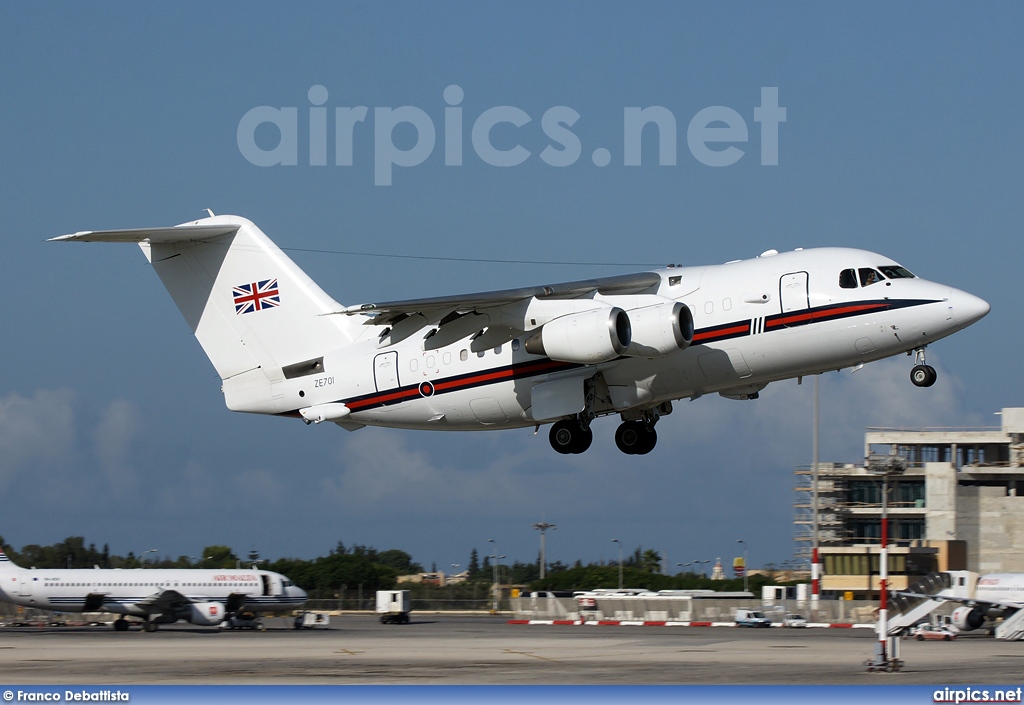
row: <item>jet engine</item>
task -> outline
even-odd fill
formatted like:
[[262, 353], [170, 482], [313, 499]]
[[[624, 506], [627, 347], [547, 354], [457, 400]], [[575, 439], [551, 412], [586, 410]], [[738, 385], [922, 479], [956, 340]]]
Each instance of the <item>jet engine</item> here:
[[952, 612], [951, 619], [953, 624], [962, 631], [968, 631], [980, 628], [985, 623], [985, 616], [984, 611], [976, 607], [963, 606], [956, 609]]
[[185, 614], [182, 618], [193, 624], [201, 626], [215, 626], [221, 623], [226, 617], [224, 605], [217, 602], [203, 602], [189, 604]]
[[694, 334], [694, 324], [690, 308], [679, 301], [630, 310], [628, 314], [632, 330], [632, 342], [624, 354], [631, 357], [654, 358], [661, 357], [685, 349], [692, 342]]
[[548, 322], [523, 341], [526, 351], [532, 354], [546, 356], [554, 360], [584, 364], [592, 364], [611, 360], [623, 354], [629, 347], [632, 339], [630, 318], [623, 309], [616, 307], [602, 307], [593, 310], [562, 316]]

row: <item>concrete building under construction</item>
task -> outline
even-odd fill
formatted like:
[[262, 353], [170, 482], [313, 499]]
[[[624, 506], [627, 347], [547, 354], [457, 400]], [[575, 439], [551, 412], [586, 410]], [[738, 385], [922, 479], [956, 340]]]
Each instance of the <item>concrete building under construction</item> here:
[[[915, 578], [935, 571], [968, 570], [979, 573], [1024, 572], [1024, 408], [1002, 409], [1000, 426], [989, 428], [868, 428], [865, 437], [865, 458], [877, 455], [902, 457], [903, 473], [888, 479], [887, 515], [889, 520], [890, 584], [893, 589], [905, 589]], [[818, 509], [817, 516], [818, 540], [824, 568], [822, 591], [856, 592], [859, 598], [877, 590], [878, 548], [881, 537], [882, 480], [864, 464], [819, 463], [817, 470]], [[810, 561], [814, 523], [814, 474], [810, 465], [796, 469], [795, 557], [806, 566]]]

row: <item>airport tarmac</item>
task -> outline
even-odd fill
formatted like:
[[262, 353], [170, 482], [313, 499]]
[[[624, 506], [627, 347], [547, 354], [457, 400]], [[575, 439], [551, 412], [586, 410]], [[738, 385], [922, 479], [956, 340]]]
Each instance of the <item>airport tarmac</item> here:
[[982, 635], [967, 635], [953, 642], [901, 641], [904, 670], [898, 673], [867, 673], [862, 664], [873, 653], [874, 633], [866, 629], [745, 629], [717, 627], [567, 626], [509, 625], [505, 617], [414, 614], [410, 625], [383, 625], [370, 614], [335, 616], [328, 630], [290, 629], [290, 620], [268, 619], [266, 632], [209, 630], [185, 624], [162, 626], [156, 633], [116, 632], [108, 627], [0, 628], [0, 672], [5, 683], [63, 685], [86, 684], [885, 684], [949, 684], [978, 683], [1020, 685], [1024, 680], [1024, 642], [1004, 642]]

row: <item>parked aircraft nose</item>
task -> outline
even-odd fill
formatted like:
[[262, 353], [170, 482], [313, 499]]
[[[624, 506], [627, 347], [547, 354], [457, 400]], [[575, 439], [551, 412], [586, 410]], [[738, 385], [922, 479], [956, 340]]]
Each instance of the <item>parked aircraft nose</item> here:
[[960, 326], [965, 327], [970, 325], [984, 317], [990, 310], [990, 305], [985, 300], [966, 292], [954, 288], [950, 290], [949, 299], [953, 317]]

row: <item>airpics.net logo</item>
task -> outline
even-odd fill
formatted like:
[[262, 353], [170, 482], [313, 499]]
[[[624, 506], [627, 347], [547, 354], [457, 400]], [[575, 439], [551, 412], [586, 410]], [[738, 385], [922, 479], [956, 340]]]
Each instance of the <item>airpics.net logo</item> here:
[[[308, 90], [308, 121], [303, 114], [301, 131], [299, 107], [256, 106], [244, 114], [237, 127], [237, 145], [243, 157], [253, 165], [263, 167], [300, 165], [300, 141], [308, 144], [308, 166], [353, 167], [356, 139], [370, 139], [367, 106], [333, 108], [333, 159], [329, 158], [328, 139], [330, 125], [327, 88], [316, 84]], [[502, 105], [484, 110], [470, 122], [461, 106], [465, 96], [463, 89], [454, 83], [445, 89], [441, 139], [445, 166], [464, 165], [464, 129], [469, 129], [472, 152], [484, 164], [505, 168], [521, 165], [535, 155], [516, 140], [517, 130], [527, 130], [534, 117], [516, 106]], [[374, 185], [391, 186], [395, 167], [410, 168], [426, 163], [437, 147], [438, 131], [429, 113], [419, 106], [373, 107], [372, 124]], [[702, 108], [689, 121], [685, 131], [686, 146], [694, 159], [707, 167], [726, 167], [738, 163], [746, 154], [742, 146], [750, 142], [748, 122], [739, 111], [721, 105]], [[643, 138], [656, 140], [659, 166], [677, 165], [677, 121], [673, 112], [663, 106], [623, 107], [622, 120], [622, 165], [642, 166]], [[561, 105], [548, 108], [540, 118], [540, 129], [549, 142], [536, 156], [547, 166], [562, 167], [574, 165], [585, 152], [580, 138], [571, 129], [582, 117], [574, 108]], [[752, 120], [759, 125], [760, 165], [774, 166], [779, 164], [779, 125], [786, 121], [786, 108], [778, 106], [778, 87], [761, 87], [760, 105], [753, 107]], [[614, 156], [606, 146], [591, 150], [589, 159], [598, 167], [610, 166]], [[400, 139], [396, 145], [396, 131], [405, 137], [415, 133], [415, 141]], [[501, 131], [500, 147], [494, 144], [494, 134]]]

